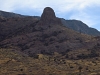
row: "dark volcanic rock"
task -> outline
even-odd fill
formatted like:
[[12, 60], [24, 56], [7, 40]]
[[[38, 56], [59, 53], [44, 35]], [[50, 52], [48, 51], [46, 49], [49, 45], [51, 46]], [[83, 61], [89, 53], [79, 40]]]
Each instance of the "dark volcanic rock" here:
[[[37, 26], [37, 28], [40, 28], [41, 26], [42, 29], [46, 29], [50, 27], [52, 26], [50, 25], [59, 25], [57, 24], [61, 25], [62, 24], [60, 19], [55, 16], [55, 13], [53, 9], [49, 7], [46, 7], [44, 10], [42, 16], [41, 14], [41, 18]], [[38, 26], [39, 26], [40, 27], [38, 27]]]
[[49, 7], [48, 7], [46, 8], [45, 8], [41, 17], [41, 21], [46, 22], [50, 22], [51, 20], [51, 22], [55, 20], [56, 18], [55, 13], [53, 9]]

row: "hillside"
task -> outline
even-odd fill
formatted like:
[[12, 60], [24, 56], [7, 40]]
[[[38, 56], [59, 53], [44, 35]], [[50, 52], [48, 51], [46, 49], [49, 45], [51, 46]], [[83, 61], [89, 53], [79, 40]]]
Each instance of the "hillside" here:
[[100, 61], [99, 63], [100, 59], [100, 58], [96, 58], [79, 60], [71, 60], [64, 58], [59, 54], [55, 53], [55, 55], [51, 56], [39, 54], [39, 57], [35, 56], [35, 58], [29, 57], [26, 55], [20, 52], [13, 49], [0, 49], [0, 75], [80, 75], [78, 74], [87, 75], [98, 75], [100, 74], [99, 70], [100, 72]]
[[24, 15], [22, 15], [10, 12], [0, 11], [0, 16], [4, 17], [5, 18], [18, 17], [24, 17]]
[[55, 13], [53, 9], [49, 7], [46, 7], [43, 12], [40, 19], [33, 17], [15, 17], [7, 19], [8, 18], [0, 18], [0, 31], [1, 29], [0, 36], [0, 72], [1, 70], [0, 74], [3, 75], [99, 75], [100, 73], [100, 61], [100, 37], [98, 36], [95, 37], [75, 31], [63, 25], [61, 19], [56, 17]]
[[43, 13], [40, 20], [39, 20], [36, 18], [31, 17], [19, 18], [13, 18], [6, 20], [4, 21], [6, 22], [1, 22], [0, 27], [1, 27], [0, 40], [1, 40], [0, 44], [1, 48], [17, 48], [18, 50], [23, 52], [29, 55], [33, 55], [38, 53], [53, 54], [54, 52], [63, 53], [67, 51], [68, 50], [73, 50], [84, 49], [86, 50], [94, 48], [94, 46], [98, 45], [100, 42], [97, 40], [99, 40], [99, 36], [98, 38], [94, 37], [84, 34], [77, 32], [68, 28], [64, 26], [63, 25], [60, 19], [56, 17], [54, 12], [53, 9], [49, 8], [44, 9]]
[[93, 28], [89, 27], [87, 27], [89, 26], [80, 21], [76, 20], [69, 20], [61, 19], [61, 20], [63, 24], [64, 25], [69, 28], [71, 29], [79, 32], [82, 33], [94, 36], [100, 36], [100, 32], [97, 30]]
[[[58, 18], [56, 18], [55, 14], [53, 10], [53, 9], [49, 8], [45, 9], [44, 9], [44, 11], [40, 20], [33, 18], [29, 17], [23, 18], [18, 18], [6, 20], [6, 22], [1, 22], [1, 28], [2, 32], [0, 33], [1, 37], [0, 38], [1, 38], [1, 42], [0, 43], [1, 47], [9, 47], [7, 48], [11, 47], [13, 47], [11, 48], [16, 47], [22, 51], [29, 54], [40, 53], [43, 51], [47, 51], [45, 52], [50, 53], [57, 51], [55, 52], [64, 52], [68, 49], [75, 50], [76, 48], [76, 50], [80, 48], [84, 48], [85, 47], [87, 49], [91, 47], [87, 47], [88, 45], [86, 44], [95, 40], [90, 40], [94, 38], [92, 37], [91, 36], [79, 33], [65, 27], [63, 25], [60, 19]], [[95, 43], [92, 45], [95, 46]]]

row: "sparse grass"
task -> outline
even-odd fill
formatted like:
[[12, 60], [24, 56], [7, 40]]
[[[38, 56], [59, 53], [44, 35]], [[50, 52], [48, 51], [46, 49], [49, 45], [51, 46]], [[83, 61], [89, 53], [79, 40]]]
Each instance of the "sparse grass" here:
[[[56, 61], [54, 61], [54, 57], [61, 56], [60, 54], [54, 53], [56, 54], [51, 57], [49, 54], [49, 56], [40, 54], [40, 58], [36, 59], [32, 58], [33, 57], [28, 57], [28, 56], [20, 52], [12, 50], [13, 49], [0, 49], [0, 75], [78, 75], [80, 71], [79, 70], [80, 65], [81, 67], [81, 74], [84, 75], [97, 75], [95, 74], [99, 75], [100, 74], [99, 70], [100, 72], [100, 58], [99, 56], [97, 61], [95, 58], [88, 59], [72, 60], [67, 59], [63, 59], [63, 60], [62, 62], [62, 58], [58, 58], [60, 59]], [[64, 61], [67, 63], [62, 63]], [[60, 63], [57, 63], [58, 62]]]

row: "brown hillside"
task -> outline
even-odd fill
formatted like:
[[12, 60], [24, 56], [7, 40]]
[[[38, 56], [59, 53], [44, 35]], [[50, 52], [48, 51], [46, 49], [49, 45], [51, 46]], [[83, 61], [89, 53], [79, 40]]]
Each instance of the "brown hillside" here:
[[54, 10], [52, 8], [48, 7], [46, 8], [45, 8], [41, 17], [40, 20], [36, 18], [32, 17], [16, 18], [0, 18], [0, 31], [1, 29], [0, 36], [0, 75], [100, 75], [100, 37], [95, 37], [77, 32], [66, 27], [62, 25], [61, 20], [55, 16]]

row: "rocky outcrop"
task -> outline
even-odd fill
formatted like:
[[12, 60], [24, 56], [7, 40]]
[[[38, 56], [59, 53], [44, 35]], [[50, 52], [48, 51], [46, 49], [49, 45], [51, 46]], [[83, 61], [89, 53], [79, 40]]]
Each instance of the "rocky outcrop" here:
[[60, 19], [56, 17], [55, 13], [53, 9], [49, 7], [46, 7], [43, 12], [41, 16], [40, 20], [37, 26], [37, 28], [41, 28], [40, 27], [43, 29], [46, 29], [52, 26], [53, 25], [61, 25], [62, 24]]
[[41, 17], [41, 21], [45, 22], [49, 22], [55, 20], [56, 18], [55, 13], [53, 9], [49, 7], [46, 7], [43, 12], [42, 16]]

